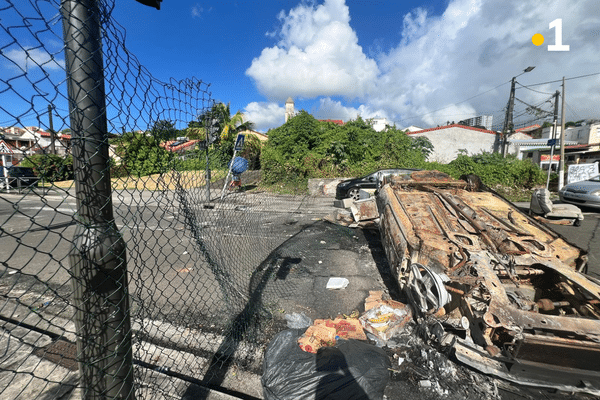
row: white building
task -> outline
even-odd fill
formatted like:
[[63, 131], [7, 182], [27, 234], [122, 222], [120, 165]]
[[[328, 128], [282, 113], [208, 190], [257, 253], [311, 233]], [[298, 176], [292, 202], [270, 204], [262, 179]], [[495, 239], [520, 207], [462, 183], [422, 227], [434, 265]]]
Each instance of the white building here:
[[459, 122], [459, 124], [475, 127], [483, 127], [487, 130], [492, 130], [493, 115], [482, 115], [476, 117], [470, 118]]
[[466, 150], [468, 154], [478, 154], [484, 152], [492, 152], [498, 149], [500, 136], [498, 132], [462, 125], [455, 124], [451, 125], [411, 132], [406, 133], [411, 137], [425, 136], [430, 140], [434, 147], [432, 154], [428, 157], [428, 161], [436, 161], [442, 163], [447, 163], [455, 159], [461, 150]]
[[371, 121], [372, 126], [375, 131], [380, 132], [386, 129], [386, 126], [390, 124], [388, 120], [385, 118], [372, 118], [368, 120]]
[[424, 130], [425, 129], [417, 126], [411, 125], [411, 126], [404, 128], [400, 129], [403, 131], [408, 132], [406, 133], [416, 132]]
[[[583, 124], [569, 127], [565, 129], [565, 165], [587, 163], [592, 163], [600, 160], [600, 123], [595, 122], [593, 123]], [[553, 127], [547, 127], [542, 130], [540, 139], [524, 138], [518, 138], [513, 135], [509, 140], [511, 146], [518, 146], [517, 158], [530, 158], [533, 162], [537, 163], [543, 168], [547, 168], [551, 163], [554, 169], [558, 166], [559, 159], [561, 131], [561, 127], [557, 125], [557, 132], [553, 136]], [[551, 147], [548, 143], [551, 138], [556, 139], [556, 144], [551, 162], [550, 155]]]
[[[25, 156], [41, 153], [51, 154], [51, 134], [37, 127], [27, 127], [23, 128], [17, 127], [8, 127], [4, 128], [0, 128], [0, 130], [4, 137], [4, 141], [10, 146], [13, 151], [13, 155], [18, 161], [22, 160]], [[54, 144], [56, 154], [63, 156], [67, 154], [69, 150], [71, 136], [67, 134], [56, 133]]]
[[285, 105], [285, 122], [286, 122], [295, 115], [294, 100], [290, 97], [287, 98]]

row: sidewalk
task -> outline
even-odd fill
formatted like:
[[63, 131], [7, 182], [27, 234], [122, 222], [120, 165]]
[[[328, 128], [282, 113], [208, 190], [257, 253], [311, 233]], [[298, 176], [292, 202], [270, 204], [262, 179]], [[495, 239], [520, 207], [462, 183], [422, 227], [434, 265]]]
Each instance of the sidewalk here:
[[[2, 316], [0, 320], [0, 393], [0, 398], [13, 400], [54, 399], [83, 399], [82, 392], [80, 387], [78, 365], [76, 361], [76, 350], [74, 324], [70, 321], [39, 309], [35, 312], [8, 299], [0, 309]], [[189, 400], [193, 399], [222, 400], [231, 400], [237, 397], [189, 383], [176, 377], [147, 369], [134, 362], [135, 376], [145, 378], [136, 384], [138, 399], [174, 399]], [[185, 360], [185, 352], [172, 350], [146, 344], [148, 355], [159, 354], [173, 362]], [[260, 377], [245, 374], [244, 379], [249, 385], [251, 380], [260, 385]], [[20, 321], [6, 322], [8, 312], [12, 310], [12, 317]], [[186, 367], [184, 362], [180, 367]], [[176, 393], [186, 393], [183, 396]]]

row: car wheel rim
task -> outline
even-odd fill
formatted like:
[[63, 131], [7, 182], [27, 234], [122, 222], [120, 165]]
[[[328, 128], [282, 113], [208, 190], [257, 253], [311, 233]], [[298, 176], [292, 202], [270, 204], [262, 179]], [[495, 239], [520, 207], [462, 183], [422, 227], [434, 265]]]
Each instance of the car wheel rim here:
[[358, 200], [359, 198], [359, 189], [355, 188], [349, 191], [349, 197], [353, 199], [354, 200]]

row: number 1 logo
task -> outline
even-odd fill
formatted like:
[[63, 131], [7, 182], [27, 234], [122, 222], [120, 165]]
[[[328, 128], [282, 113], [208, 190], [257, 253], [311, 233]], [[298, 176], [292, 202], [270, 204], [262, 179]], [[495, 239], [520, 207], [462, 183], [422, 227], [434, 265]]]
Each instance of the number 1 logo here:
[[548, 45], [548, 51], [569, 51], [571, 46], [562, 44], [562, 19], [558, 18], [560, 19], [556, 19], [549, 24], [550, 29], [555, 28], [555, 45]]

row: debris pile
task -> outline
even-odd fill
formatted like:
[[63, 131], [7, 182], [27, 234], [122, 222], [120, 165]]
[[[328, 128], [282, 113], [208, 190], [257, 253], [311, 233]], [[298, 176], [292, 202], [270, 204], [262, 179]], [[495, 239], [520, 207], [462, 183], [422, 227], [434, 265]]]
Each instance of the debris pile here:
[[345, 339], [368, 340], [358, 319], [354, 318], [337, 318], [333, 320], [329, 319], [316, 319], [313, 325], [309, 326], [304, 333], [298, 340], [300, 348], [304, 351], [312, 353], [317, 353], [318, 349], [325, 346], [334, 346], [339, 339]]
[[418, 329], [429, 331], [441, 346], [460, 362], [483, 372], [520, 384], [600, 395], [600, 307], [600, 283], [583, 274], [588, 259], [585, 251], [573, 245], [476, 181], [476, 176], [457, 181], [437, 171], [419, 171], [409, 177], [393, 178], [380, 190], [377, 200], [380, 217], [379, 227], [388, 261], [400, 287], [407, 296], [419, 323]]

